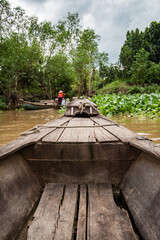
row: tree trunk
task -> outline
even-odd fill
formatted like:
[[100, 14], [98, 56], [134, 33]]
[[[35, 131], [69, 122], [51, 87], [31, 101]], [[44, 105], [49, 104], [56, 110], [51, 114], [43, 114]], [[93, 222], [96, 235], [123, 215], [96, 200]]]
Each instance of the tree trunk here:
[[95, 68], [93, 68], [92, 71], [91, 85], [91, 98], [93, 95], [93, 88], [95, 76]]
[[19, 96], [17, 92], [18, 91], [12, 91], [10, 94], [10, 98], [8, 99], [10, 99], [9, 103], [9, 107], [10, 109], [14, 109], [18, 107], [19, 101]]

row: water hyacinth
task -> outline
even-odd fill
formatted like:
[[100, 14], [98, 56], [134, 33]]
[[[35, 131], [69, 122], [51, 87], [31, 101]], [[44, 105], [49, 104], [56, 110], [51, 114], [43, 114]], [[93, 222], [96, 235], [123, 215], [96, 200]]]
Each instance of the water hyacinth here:
[[150, 94], [139, 94], [125, 95], [119, 94], [121, 95], [111, 94], [93, 96], [92, 101], [97, 104], [100, 111], [103, 115], [105, 115], [109, 116], [118, 114], [123, 115], [121, 114], [136, 115], [143, 115], [151, 117], [160, 117], [160, 94], [157, 94], [154, 93]]

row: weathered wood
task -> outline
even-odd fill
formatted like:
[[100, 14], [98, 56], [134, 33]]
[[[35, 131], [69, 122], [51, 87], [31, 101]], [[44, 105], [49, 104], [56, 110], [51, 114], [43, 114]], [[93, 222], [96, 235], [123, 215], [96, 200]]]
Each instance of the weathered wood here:
[[[84, 142], [96, 142], [94, 131], [94, 127], [92, 128], [69, 128], [65, 129], [63, 133], [59, 139], [58, 142], [75, 142], [79, 143]], [[68, 126], [79, 126], [94, 125], [93, 121], [88, 118], [73, 118], [73, 119], [69, 121]]]
[[41, 239], [46, 240], [73, 240], [73, 234], [75, 239], [80, 240], [90, 239], [94, 240], [125, 240], [136, 240], [135, 235], [130, 222], [127, 212], [118, 208], [115, 204], [112, 194], [112, 190], [110, 186], [105, 184], [89, 184], [89, 186], [82, 184], [79, 189], [79, 195], [78, 192], [78, 185], [70, 184], [64, 186], [51, 183], [46, 185], [45, 189], [43, 193], [38, 207], [34, 215], [34, 219], [29, 228], [27, 240]]
[[98, 142], [117, 142], [120, 140], [114, 136], [104, 129], [105, 128], [100, 127], [99, 128], [95, 128], [95, 138], [96, 138]]
[[[104, 126], [104, 129], [110, 133], [115, 136], [123, 142], [128, 142], [128, 139], [132, 138], [136, 138], [134, 137], [139, 136], [137, 134], [133, 132], [128, 129], [115, 124], [112, 125]], [[100, 116], [96, 118], [94, 118], [94, 120], [96, 123], [102, 125], [100, 124], [105, 124], [106, 120], [107, 121], [105, 118], [101, 118]], [[93, 118], [92, 119], [93, 121]]]
[[[124, 127], [116, 125], [111, 126], [111, 125], [109, 126], [105, 126], [104, 128], [110, 133], [115, 136], [120, 140], [125, 143], [128, 143], [133, 146], [145, 152], [158, 158], [160, 158], [160, 147], [149, 140], [144, 138], [145, 139], [140, 140], [139, 135]], [[94, 121], [98, 124], [105, 124], [106, 119], [99, 117], [92, 118], [92, 121], [94, 118]]]
[[34, 215], [34, 219], [29, 228], [28, 233], [27, 240], [35, 240], [39, 239], [48, 240], [71, 240], [73, 235], [75, 217], [77, 204], [78, 190], [78, 185], [70, 184], [66, 186], [59, 184], [50, 183], [46, 185], [43, 193], [38, 207]]
[[33, 133], [32, 132], [29, 134], [25, 136], [22, 136], [12, 141], [5, 145], [0, 148], [0, 159], [3, 158], [8, 155], [11, 154], [16, 151], [24, 147], [35, 143], [41, 139], [50, 132], [54, 130], [55, 129], [49, 128], [47, 128], [47, 126], [54, 125], [61, 125], [65, 123], [70, 120], [70, 117], [66, 117], [62, 116], [61, 118], [54, 120], [44, 125], [42, 129], [39, 128], [39, 130]]
[[56, 240], [71, 240], [73, 239], [74, 229], [74, 225], [76, 214], [77, 203], [78, 193], [78, 185], [72, 184], [74, 185], [71, 184], [67, 185], [66, 185], [64, 197], [61, 208], [60, 209], [60, 214], [56, 231], [55, 235], [53, 239]]
[[42, 188], [33, 173], [28, 166], [21, 155], [17, 153], [13, 154], [13, 155], [1, 160], [0, 163], [0, 240], [6, 240], [15, 239], [15, 237], [24, 225], [32, 210], [39, 198], [40, 194]]
[[[2, 193], [0, 197], [0, 205], [2, 208], [0, 219], [2, 239], [14, 239], [24, 223], [24, 222], [33, 209], [38, 198], [41, 188], [48, 182], [55, 182], [47, 185], [43, 194], [38, 208], [35, 213], [34, 218], [28, 232], [28, 239], [50, 239], [57, 240], [65, 239], [110, 240], [135, 239], [134, 235], [127, 212], [118, 208], [114, 202], [110, 185], [113, 184], [120, 184], [123, 179], [122, 190], [129, 208], [143, 238], [147, 240], [160, 238], [160, 226], [159, 221], [160, 213], [159, 209], [160, 203], [160, 171], [159, 167], [160, 163], [160, 148], [145, 138], [142, 141], [139, 135], [131, 131], [100, 115], [93, 104], [92, 107], [89, 102], [88, 105], [75, 106], [71, 106], [72, 115], [79, 113], [78, 117], [68, 117], [64, 116], [49, 123], [30, 130], [17, 139], [6, 145], [0, 149], [0, 173], [0, 189]], [[143, 153], [134, 164], [141, 151], [148, 153], [148, 155]], [[98, 114], [94, 117], [95, 112]], [[91, 183], [99, 183], [95, 185]], [[26, 160], [27, 164], [23, 161]]]
[[156, 144], [149, 140], [144, 140], [146, 139], [142, 140], [134, 139], [130, 139], [129, 142], [130, 145], [135, 147], [149, 154], [154, 156], [155, 157], [160, 159], [160, 146]]
[[27, 161], [60, 161], [58, 162], [65, 161], [103, 161], [101, 160], [108, 161], [134, 161], [139, 156], [140, 152], [141, 151], [129, 145], [124, 144], [119, 142], [117, 143], [118, 142], [114, 143], [100, 143], [102, 144], [94, 143], [96, 144], [86, 143], [77, 144], [71, 143], [65, 143], [61, 144], [61, 143], [57, 144], [47, 143], [38, 143], [35, 145], [29, 146], [21, 150], [21, 152], [24, 157]]
[[[43, 136], [42, 142], [53, 142], [51, 143], [56, 142], [57, 142], [60, 137], [62, 134], [64, 130], [64, 128], [63, 127], [61, 128], [57, 128], [55, 129], [44, 137]], [[67, 123], [64, 124], [60, 126], [68, 126], [67, 125]]]
[[79, 208], [78, 218], [77, 231], [77, 236], [76, 240], [86, 240], [87, 236], [87, 210], [88, 212], [87, 205], [87, 200], [88, 202], [87, 195], [87, 185], [80, 185], [80, 191]]
[[94, 122], [100, 124], [101, 121], [101, 125], [109, 125], [107, 126], [114, 125], [118, 126], [120, 125], [110, 119], [106, 117], [102, 116], [104, 115], [99, 114], [98, 116], [91, 116], [90, 119]]
[[43, 185], [47, 182], [66, 183], [88, 183], [93, 182], [106, 183], [119, 184], [122, 180], [125, 174], [133, 162], [134, 161], [87, 161], [89, 162], [67, 161], [68, 162], [63, 161], [59, 162], [60, 161], [38, 161], [28, 161], [28, 164], [32, 170], [36, 175]]
[[130, 169], [126, 175], [121, 185], [122, 191], [125, 198], [128, 206], [136, 224], [142, 236], [145, 240], [156, 239], [156, 240], [160, 239], [160, 220], [159, 222], [160, 216], [160, 160], [146, 154], [142, 153], [140, 156]]
[[59, 184], [51, 184], [51, 183], [46, 185], [42, 196], [38, 207], [35, 213], [33, 222], [31, 224], [29, 228], [28, 233], [27, 240], [38, 240], [36, 239], [50, 240], [54, 239], [54, 237], [56, 230], [59, 218], [59, 214], [61, 203], [63, 196], [64, 186]]
[[[88, 205], [89, 209], [88, 214], [88, 218], [87, 239], [90, 240], [98, 240], [96, 239], [103, 240], [116, 240], [123, 240], [125, 239], [136, 240], [136, 238], [133, 230], [128, 216], [125, 210], [120, 210], [115, 204], [113, 199], [111, 187], [110, 186], [102, 185], [89, 185], [88, 188], [89, 201]], [[127, 233], [126, 231], [127, 228]]]
[[66, 116], [74, 116], [78, 114], [80, 115], [84, 114], [91, 115], [91, 116], [98, 115], [99, 113], [99, 111], [97, 109], [97, 105], [87, 99], [77, 99], [73, 101], [67, 105], [66, 110], [64, 114]]

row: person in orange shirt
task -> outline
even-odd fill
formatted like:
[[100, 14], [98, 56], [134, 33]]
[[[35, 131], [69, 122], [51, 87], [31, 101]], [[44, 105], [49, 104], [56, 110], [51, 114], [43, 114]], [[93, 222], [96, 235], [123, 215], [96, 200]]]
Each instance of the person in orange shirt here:
[[58, 96], [58, 101], [61, 105], [63, 98], [63, 96], [67, 94], [63, 93], [63, 92], [64, 91], [60, 90]]

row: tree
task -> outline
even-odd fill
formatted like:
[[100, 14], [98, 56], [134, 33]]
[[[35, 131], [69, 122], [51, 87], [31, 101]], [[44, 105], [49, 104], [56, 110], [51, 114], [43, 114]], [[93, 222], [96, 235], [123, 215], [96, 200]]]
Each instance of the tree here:
[[135, 59], [135, 56], [139, 51], [142, 48], [143, 44], [143, 33], [139, 31], [139, 30], [137, 27], [135, 31], [132, 30], [127, 32], [126, 39], [124, 44], [121, 49], [121, 51], [119, 57], [121, 64], [123, 65], [124, 71], [127, 77], [128, 70], [129, 71], [132, 64]]
[[99, 41], [99, 36], [95, 34], [94, 30], [90, 29], [85, 29], [80, 33], [80, 37], [77, 42], [77, 46], [75, 50], [73, 51], [72, 52], [73, 65], [77, 74], [77, 90], [80, 95], [86, 95], [91, 94], [91, 79], [93, 75], [92, 75], [95, 70], [97, 59], [98, 61], [98, 45], [97, 41]]
[[51, 100], [54, 96], [55, 98], [61, 88], [64, 92], [68, 92], [68, 96], [71, 90], [71, 86], [74, 80], [74, 71], [71, 64], [68, 60], [68, 57], [63, 53], [59, 53], [51, 57], [46, 57], [46, 63], [44, 67], [44, 71], [42, 85], [45, 89], [46, 94]]
[[1, 40], [0, 57], [0, 63], [1, 69], [0, 74], [1, 84], [1, 88], [3, 88], [5, 96], [9, 96], [10, 101], [13, 106], [17, 104], [18, 98], [19, 93], [23, 91], [23, 89], [27, 87], [31, 84], [34, 79], [35, 73], [37, 70], [39, 62], [42, 57], [41, 55], [41, 51], [38, 44], [34, 41], [33, 40], [32, 45], [29, 46], [23, 34], [19, 35], [15, 33], [8, 38], [2, 41]]
[[150, 68], [148, 70], [148, 79], [151, 81], [149, 82], [160, 84], [160, 63], [157, 64], [153, 62], [150, 62]]
[[131, 68], [131, 76], [132, 76], [131, 78], [133, 83], [141, 84], [141, 86], [144, 86], [145, 82], [146, 84], [148, 80], [147, 77], [147, 73], [149, 66], [149, 53], [142, 48], [135, 56], [135, 60], [132, 65]]
[[9, 3], [5, 0], [0, 0], [0, 36], [3, 37], [10, 31], [11, 22], [11, 18], [13, 15], [13, 14], [10, 7]]
[[57, 25], [55, 25], [55, 29], [57, 34], [56, 37], [56, 39], [58, 50], [60, 49], [61, 50], [67, 54], [70, 54], [70, 50], [71, 51], [75, 48], [76, 44], [76, 42], [79, 37], [80, 30], [81, 28], [79, 24], [80, 21], [78, 13], [72, 14], [69, 12], [68, 11], [68, 16], [63, 21], [59, 21]]
[[150, 61], [155, 62], [157, 65], [160, 61], [160, 22], [158, 23], [155, 21], [153, 21], [148, 28], [145, 29], [144, 34], [144, 38], [146, 41], [146, 45], [144, 45], [145, 51], [146, 49], [149, 53], [150, 51]]
[[158, 24], [156, 21], [152, 22], [151, 22], [150, 26], [146, 28], [144, 32], [140, 32], [138, 28], [134, 31], [132, 30], [127, 32], [126, 39], [124, 45], [122, 46], [119, 58], [122, 65], [124, 69], [124, 75], [126, 78], [131, 76], [130, 75], [131, 71], [130, 71], [132, 64], [136, 59], [137, 54], [142, 48], [147, 52], [149, 53], [149, 57], [148, 60], [157, 64], [160, 62], [160, 21]]
[[99, 52], [98, 47], [99, 36], [91, 29], [82, 29], [80, 25], [80, 21], [78, 13], [72, 14], [68, 12], [68, 16], [54, 25], [49, 21], [39, 22], [37, 17], [28, 17], [23, 9], [19, 7], [11, 9], [9, 3], [5, 0], [0, 0], [0, 29], [1, 33], [0, 38], [0, 94], [6, 97], [11, 104], [11, 106], [16, 106], [19, 97], [23, 97], [28, 99], [32, 97], [47, 98], [51, 98], [56, 95], [61, 88], [70, 95], [75, 89], [75, 93], [92, 95], [95, 84], [95, 76], [97, 84], [98, 78], [98, 68], [100, 65], [106, 66], [108, 59], [108, 54]]

